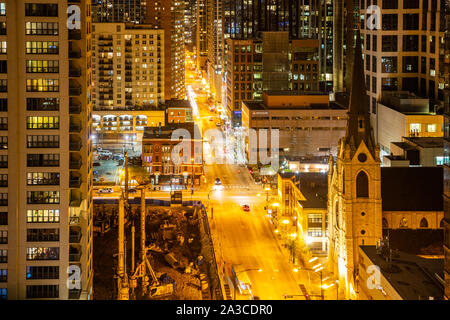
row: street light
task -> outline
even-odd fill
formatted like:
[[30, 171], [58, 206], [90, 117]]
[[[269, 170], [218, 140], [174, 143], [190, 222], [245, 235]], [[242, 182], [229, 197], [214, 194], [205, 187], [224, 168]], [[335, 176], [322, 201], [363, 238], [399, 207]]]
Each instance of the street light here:
[[239, 274], [244, 272], [255, 271], [261, 272], [264, 270], [260, 268], [259, 269], [253, 268], [250, 269], [247, 269], [239, 271], [240, 272], [235, 272], [235, 277], [234, 296], [234, 300], [236, 300], [237, 289], [237, 285], [239, 285], [239, 281], [238, 276]]
[[191, 157], [191, 165], [192, 169], [191, 184], [191, 196], [193, 195], [194, 187], [194, 172], [193, 167], [194, 163], [194, 159], [195, 158]]

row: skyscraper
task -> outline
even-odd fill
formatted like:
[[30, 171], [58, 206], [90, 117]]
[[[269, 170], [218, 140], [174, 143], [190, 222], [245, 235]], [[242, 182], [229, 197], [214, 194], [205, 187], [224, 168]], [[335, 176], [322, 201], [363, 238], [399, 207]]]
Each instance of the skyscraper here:
[[90, 50], [91, 24], [89, 0], [65, 1], [44, 0], [37, 3], [21, 0], [0, 1], [0, 111], [1, 115], [0, 190], [0, 298], [17, 299], [67, 299], [92, 298], [93, 292], [92, 184], [91, 101], [91, 54]]
[[164, 30], [164, 61], [165, 83], [164, 96], [166, 100], [175, 99], [184, 99], [186, 94], [185, 89], [185, 54], [184, 31], [184, 1], [178, 0], [147, 0], [146, 13], [146, 22], [155, 28], [159, 28]]
[[145, 19], [146, 9], [146, 0], [92, 0], [92, 10], [93, 22], [120, 22], [143, 23]]
[[450, 204], [450, 127], [450, 0], [445, 1], [446, 7], [441, 9], [445, 14], [445, 32], [444, 67], [443, 73], [445, 77], [444, 98], [444, 176], [444, 236], [444, 249], [445, 261], [444, 270], [445, 290], [444, 294], [446, 299], [450, 300]]

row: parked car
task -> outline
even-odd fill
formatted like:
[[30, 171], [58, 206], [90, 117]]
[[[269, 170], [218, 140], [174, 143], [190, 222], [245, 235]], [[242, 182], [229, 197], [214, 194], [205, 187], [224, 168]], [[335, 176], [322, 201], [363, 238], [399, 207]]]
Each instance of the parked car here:
[[221, 185], [222, 184], [220, 178], [217, 177], [215, 180], [215, 185]]
[[93, 162], [93, 166], [100, 166], [102, 165], [98, 162]]
[[101, 193], [112, 193], [114, 192], [113, 188], [102, 188], [104, 189], [100, 189], [96, 192]]
[[250, 207], [249, 206], [245, 204], [244, 206], [243, 204], [243, 210], [247, 212], [251, 211], [250, 210]]

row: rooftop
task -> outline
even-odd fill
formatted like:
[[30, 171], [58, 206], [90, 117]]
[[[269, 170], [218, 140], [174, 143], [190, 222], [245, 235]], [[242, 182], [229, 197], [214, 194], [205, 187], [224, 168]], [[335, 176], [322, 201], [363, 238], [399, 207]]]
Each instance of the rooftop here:
[[418, 146], [422, 148], [443, 148], [443, 137], [404, 137], [403, 140], [410, 143]]
[[171, 139], [174, 131], [179, 129], [186, 130], [190, 133], [190, 137], [195, 138], [202, 139], [200, 131], [197, 125], [192, 122], [187, 122], [185, 123], [172, 123], [165, 126], [157, 127], [145, 127], [144, 130], [143, 140], [146, 139]]
[[381, 254], [379, 254], [375, 246], [359, 246], [364, 253], [375, 265], [380, 267], [381, 274], [404, 300], [428, 300], [430, 296], [441, 300], [443, 296], [443, 286], [435, 275], [437, 275], [443, 279], [444, 259], [426, 259], [413, 255], [401, 252], [397, 252], [392, 255], [392, 262], [390, 263], [385, 260]]
[[301, 172], [297, 173], [291, 172], [283, 172], [279, 175], [284, 179], [292, 179], [298, 187], [300, 191], [307, 200], [299, 200], [300, 203], [304, 208], [327, 209], [328, 176], [326, 173], [310, 172]]
[[345, 110], [339, 105], [334, 103], [326, 104], [314, 104], [314, 103], [307, 105], [302, 105], [294, 106], [296, 105], [284, 106], [267, 106], [264, 102], [260, 101], [244, 101], [244, 103], [248, 109], [252, 111], [261, 110], [267, 110], [265, 111], [274, 110]]
[[381, 185], [382, 207], [383, 211], [443, 211], [443, 171], [442, 167], [381, 167]]

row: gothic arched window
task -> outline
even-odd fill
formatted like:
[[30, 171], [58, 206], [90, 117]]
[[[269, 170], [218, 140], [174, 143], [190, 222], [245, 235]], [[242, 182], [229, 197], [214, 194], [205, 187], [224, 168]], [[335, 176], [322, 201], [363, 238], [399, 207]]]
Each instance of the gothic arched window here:
[[420, 228], [428, 228], [428, 222], [426, 218], [422, 218], [420, 222]]
[[368, 178], [365, 172], [364, 171], [360, 171], [357, 176], [356, 181], [356, 195], [358, 198], [361, 197], [368, 197], [369, 193]]

